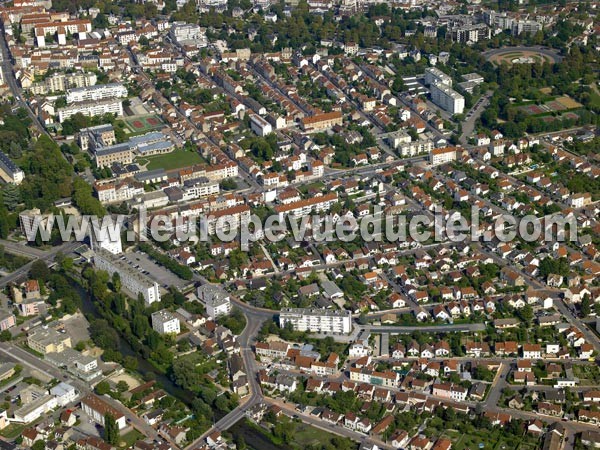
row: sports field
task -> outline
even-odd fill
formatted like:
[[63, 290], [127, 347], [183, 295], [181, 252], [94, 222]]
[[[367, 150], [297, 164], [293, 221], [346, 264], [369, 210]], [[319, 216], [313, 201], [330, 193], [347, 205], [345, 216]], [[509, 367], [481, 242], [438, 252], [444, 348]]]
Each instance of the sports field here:
[[135, 116], [124, 119], [123, 120], [131, 132], [136, 134], [148, 132], [157, 129], [162, 128], [163, 124], [162, 120], [156, 115], [150, 115], [146, 116]]

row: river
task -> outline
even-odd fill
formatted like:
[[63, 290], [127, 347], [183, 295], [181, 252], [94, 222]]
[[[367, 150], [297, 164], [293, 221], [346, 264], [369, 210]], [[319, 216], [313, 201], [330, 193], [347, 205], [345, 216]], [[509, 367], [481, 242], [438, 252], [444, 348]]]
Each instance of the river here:
[[[137, 372], [144, 376], [151, 373], [155, 379], [161, 386], [168, 393], [189, 406], [193, 397], [189, 392], [176, 385], [168, 376], [157, 372], [154, 366], [142, 357], [139, 353], [135, 352], [128, 342], [119, 335], [119, 350], [122, 355], [134, 357], [138, 363], [138, 367]], [[232, 427], [230, 431], [236, 436], [241, 434], [249, 447], [254, 450], [288, 450], [290, 447], [279, 447], [274, 444], [264, 434], [249, 426], [243, 419]], [[88, 320], [101, 317], [88, 292], [75, 281], [72, 279], [71, 284], [77, 291], [82, 301], [82, 311]], [[223, 415], [215, 411], [216, 421]]]

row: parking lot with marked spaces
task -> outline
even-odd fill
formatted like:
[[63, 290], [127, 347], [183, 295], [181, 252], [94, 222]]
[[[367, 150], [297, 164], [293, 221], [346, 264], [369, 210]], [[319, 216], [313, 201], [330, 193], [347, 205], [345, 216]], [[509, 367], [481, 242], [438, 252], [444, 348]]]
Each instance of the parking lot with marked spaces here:
[[157, 282], [162, 288], [166, 288], [171, 285], [180, 288], [185, 286], [187, 282], [178, 277], [167, 269], [157, 264], [149, 258], [146, 254], [139, 252], [133, 252], [131, 253], [124, 253], [120, 258], [125, 261], [133, 268], [157, 281]]

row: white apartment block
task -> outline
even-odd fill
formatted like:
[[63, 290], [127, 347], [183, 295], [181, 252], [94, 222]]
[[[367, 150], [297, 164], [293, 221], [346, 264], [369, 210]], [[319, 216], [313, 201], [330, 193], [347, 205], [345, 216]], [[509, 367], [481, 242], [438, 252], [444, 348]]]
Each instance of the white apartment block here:
[[219, 287], [214, 285], [206, 284], [197, 288], [197, 296], [199, 300], [205, 308], [208, 315], [213, 319], [221, 316], [228, 315], [231, 311], [231, 303], [229, 295]]
[[182, 201], [186, 201], [218, 194], [220, 191], [220, 187], [218, 182], [209, 182], [201, 183], [203, 182], [191, 183], [195, 180], [190, 180], [190, 182], [185, 182], [183, 189], [183, 196]]
[[425, 84], [428, 85], [440, 84], [444, 84], [452, 88], [452, 78], [448, 75], [435, 67], [425, 68]]
[[397, 148], [401, 156], [406, 157], [410, 157], [424, 153], [428, 153], [432, 151], [434, 147], [433, 141], [427, 139], [425, 140], [411, 141], [411, 142], [400, 144]]
[[346, 334], [351, 332], [352, 328], [352, 319], [350, 311], [342, 310], [314, 309], [292, 308], [285, 308], [280, 311], [279, 322], [281, 328], [285, 327], [287, 323], [290, 323], [294, 330], [301, 331], [307, 331], [315, 333], [329, 333]]
[[445, 84], [432, 84], [430, 88], [431, 96], [433, 103], [439, 106], [446, 111], [452, 114], [461, 114], [464, 112], [465, 100], [463, 96]]
[[430, 164], [434, 166], [448, 163], [457, 160], [457, 147], [445, 147], [443, 148], [436, 148], [431, 150], [430, 155]]
[[140, 196], [145, 193], [143, 185], [140, 183], [135, 182], [131, 180], [125, 180], [121, 182], [117, 181], [113, 181], [102, 184], [95, 184], [96, 195], [102, 204], [120, 203], [128, 201], [132, 199], [136, 196]]
[[33, 83], [29, 89], [34, 95], [45, 95], [54, 92], [63, 92], [67, 89], [94, 86], [97, 81], [97, 75], [91, 72], [87, 73], [80, 72], [71, 74], [58, 73], [50, 76], [43, 81], [38, 83]]
[[305, 216], [313, 212], [327, 211], [334, 204], [338, 201], [337, 193], [333, 193], [324, 195], [276, 206], [274, 210], [278, 213], [280, 221], [287, 215], [295, 217], [300, 217]]
[[156, 312], [151, 315], [152, 328], [160, 334], [176, 334], [176, 335], [180, 333], [180, 323], [179, 319], [170, 312], [166, 310], [161, 310]]
[[115, 256], [103, 249], [97, 249], [93, 258], [94, 264], [97, 269], [106, 271], [111, 275], [114, 273], [118, 273], [120, 277], [122, 285], [135, 296], [142, 294], [146, 304], [149, 305], [160, 300], [161, 296], [158, 283], [143, 274]]
[[93, 101], [89, 101], [73, 104], [64, 108], [60, 108], [58, 111], [59, 121], [61, 123], [77, 113], [81, 113], [85, 116], [91, 116], [102, 115], [108, 113], [115, 114], [118, 116], [123, 116], [123, 109], [121, 99], [108, 99], [110, 100]]
[[93, 101], [118, 98], [124, 98], [128, 95], [126, 87], [121, 83], [112, 83], [108, 84], [98, 85], [76, 88], [67, 90], [66, 95], [67, 104], [86, 101]]

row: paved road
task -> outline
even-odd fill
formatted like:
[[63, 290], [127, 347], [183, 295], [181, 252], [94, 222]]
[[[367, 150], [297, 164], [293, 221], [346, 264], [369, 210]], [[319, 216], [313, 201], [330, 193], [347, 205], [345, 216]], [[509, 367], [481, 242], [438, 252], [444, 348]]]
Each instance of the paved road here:
[[216, 424], [188, 446], [187, 449], [192, 449], [199, 445], [211, 434], [216, 431], [224, 431], [231, 427], [245, 416], [247, 410], [257, 404], [261, 403], [264, 399], [258, 377], [259, 368], [256, 362], [252, 346], [256, 341], [256, 337], [262, 326], [266, 320], [271, 320], [273, 316], [273, 311], [266, 310], [252, 307], [232, 296], [235, 303], [245, 316], [247, 321], [246, 326], [242, 332], [238, 337], [238, 342], [240, 346], [240, 353], [242, 357], [249, 384], [250, 395], [245, 397], [242, 401], [239, 406], [222, 418]]
[[[51, 262], [59, 252], [66, 254], [71, 252], [82, 243], [68, 242], [45, 252], [44, 256], [37, 259], [48, 262]], [[9, 284], [17, 281], [28, 273], [34, 261], [31, 261], [10, 274], [0, 278], [0, 288], [3, 288]]]
[[489, 91], [479, 99], [475, 105], [475, 107], [468, 112], [466, 120], [462, 122], [462, 133], [460, 137], [460, 142], [463, 146], [467, 146], [469, 138], [473, 135], [476, 120], [479, 118], [485, 109], [489, 105], [489, 101], [492, 95], [493, 95], [493, 91]]
[[1, 68], [3, 72], [5, 82], [11, 90], [16, 101], [25, 109], [35, 125], [41, 133], [48, 135], [44, 127], [27, 102], [23, 98], [15, 78], [9, 50], [5, 37], [4, 29], [4, 25], [0, 23], [0, 50], [2, 53], [3, 60], [1, 64]]
[[6, 251], [10, 253], [28, 257], [33, 258], [41, 258], [47, 255], [48, 252], [38, 248], [28, 246], [26, 242], [21, 242], [21, 243], [10, 241], [4, 240], [0, 240], [0, 245], [3, 246]]

